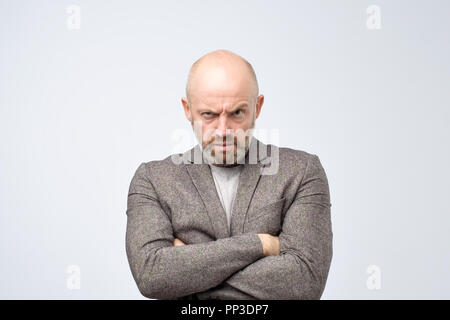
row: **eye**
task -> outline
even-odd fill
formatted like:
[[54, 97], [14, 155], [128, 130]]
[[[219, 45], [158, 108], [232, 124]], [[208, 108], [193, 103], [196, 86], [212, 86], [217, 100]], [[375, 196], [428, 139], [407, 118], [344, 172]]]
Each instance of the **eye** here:
[[211, 117], [212, 113], [210, 112], [203, 112], [201, 115], [207, 118]]
[[239, 115], [238, 112], [240, 111], [242, 114], [242, 109], [238, 109], [238, 110], [234, 112], [236, 113], [234, 114]]

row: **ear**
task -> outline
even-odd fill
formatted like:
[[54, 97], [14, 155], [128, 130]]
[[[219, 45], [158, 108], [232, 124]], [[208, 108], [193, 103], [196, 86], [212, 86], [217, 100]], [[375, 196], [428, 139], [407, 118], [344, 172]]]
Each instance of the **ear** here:
[[186, 97], [182, 97], [181, 100], [185, 114], [186, 118], [191, 122], [192, 122], [192, 116], [188, 101]]
[[259, 115], [263, 104], [264, 104], [264, 94], [263, 96], [262, 94], [257, 97], [256, 110], [256, 115], [255, 119], [258, 118]]

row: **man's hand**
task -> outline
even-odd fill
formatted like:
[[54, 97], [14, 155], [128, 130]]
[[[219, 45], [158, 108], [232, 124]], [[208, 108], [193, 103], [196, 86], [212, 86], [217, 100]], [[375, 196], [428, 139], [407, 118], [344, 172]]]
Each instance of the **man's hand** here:
[[181, 239], [175, 238], [173, 242], [173, 245], [176, 246], [181, 246], [186, 244], [180, 240]]
[[269, 234], [257, 234], [260, 239], [262, 243], [264, 256], [277, 255], [281, 254], [280, 253], [280, 242], [278, 237], [277, 236], [273, 236]]

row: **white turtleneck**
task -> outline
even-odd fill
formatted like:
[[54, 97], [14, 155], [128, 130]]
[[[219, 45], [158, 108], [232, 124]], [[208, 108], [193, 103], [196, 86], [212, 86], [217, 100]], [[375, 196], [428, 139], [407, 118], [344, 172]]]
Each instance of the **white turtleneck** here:
[[221, 167], [209, 164], [214, 180], [216, 187], [217, 192], [227, 217], [228, 226], [228, 230], [230, 231], [231, 223], [231, 212], [235, 197], [239, 181], [239, 177], [244, 165], [242, 164], [232, 167]]

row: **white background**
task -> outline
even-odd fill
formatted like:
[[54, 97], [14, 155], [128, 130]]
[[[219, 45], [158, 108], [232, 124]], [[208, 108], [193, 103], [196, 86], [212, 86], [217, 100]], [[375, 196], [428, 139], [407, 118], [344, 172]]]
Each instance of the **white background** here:
[[[449, 221], [450, 157], [449, 147], [450, 93], [449, 3], [445, 1], [45, 1], [1, 1], [0, 5], [0, 189], [0, 299], [143, 299], [132, 277], [125, 251], [126, 205], [129, 182], [140, 163], [164, 158], [177, 151], [171, 135], [177, 130], [192, 131], [180, 103], [190, 65], [202, 55], [215, 49], [227, 49], [242, 55], [254, 65], [265, 102], [255, 128], [280, 129], [279, 145], [318, 154], [327, 174], [331, 191], [334, 255], [323, 299], [450, 299]], [[73, 3], [81, 8], [81, 29], [67, 29], [67, 7]], [[381, 271], [381, 289], [371, 290], [366, 286], [368, 265], [377, 265]], [[381, 10], [381, 29], [371, 31], [366, 24], [369, 5], [378, 5]], [[78, 265], [81, 271], [80, 290], [68, 290], [68, 265]]]

